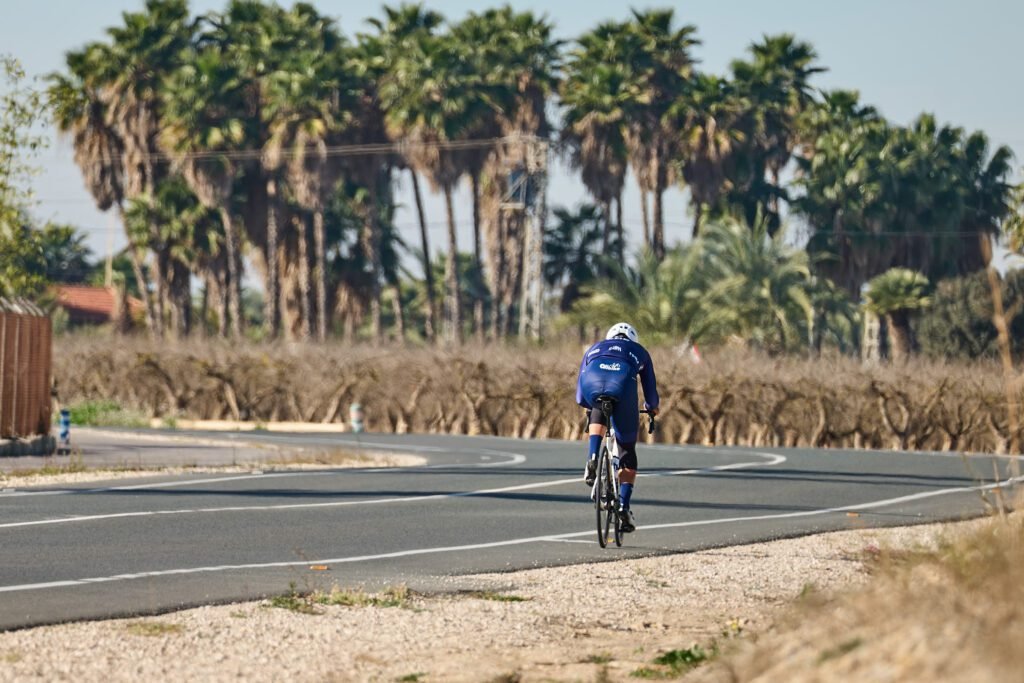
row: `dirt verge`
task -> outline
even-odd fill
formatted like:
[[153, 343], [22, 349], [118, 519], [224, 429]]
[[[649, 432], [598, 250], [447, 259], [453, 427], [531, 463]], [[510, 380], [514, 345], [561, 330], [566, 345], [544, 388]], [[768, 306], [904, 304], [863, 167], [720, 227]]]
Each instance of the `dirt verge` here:
[[[881, 549], [916, 549], [934, 546], [954, 525], [929, 525], [885, 530], [857, 530], [662, 557], [446, 579], [448, 590], [437, 595], [398, 595], [394, 600], [374, 600], [342, 588], [324, 604], [300, 599], [199, 608], [151, 618], [68, 624], [0, 634], [0, 681], [51, 680], [99, 681], [158, 680], [498, 681], [630, 680], [683, 674], [688, 667], [658, 664], [656, 660], [670, 652], [669, 662], [700, 652], [724, 650], [772, 631], [785, 606], [808, 593], [824, 594], [865, 584], [869, 577], [865, 568]], [[728, 669], [711, 666], [690, 671], [691, 676], [718, 676]], [[958, 527], [983, 524], [974, 520]]]

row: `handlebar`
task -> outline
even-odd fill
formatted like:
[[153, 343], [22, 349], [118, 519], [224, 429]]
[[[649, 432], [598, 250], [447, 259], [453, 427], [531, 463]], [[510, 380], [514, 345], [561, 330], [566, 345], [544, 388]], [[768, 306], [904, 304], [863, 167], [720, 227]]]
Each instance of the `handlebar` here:
[[651, 411], [645, 409], [638, 411], [642, 414], [647, 414], [649, 417], [648, 434], [652, 434], [656, 431], [657, 427], [657, 423], [655, 417], [655, 415], [651, 413]]
[[[653, 415], [650, 410], [642, 409], [638, 413], [649, 415], [648, 434], [653, 434], [657, 428], [657, 424], [654, 413]], [[601, 406], [606, 415], [610, 417], [611, 413], [611, 409], [610, 405]]]

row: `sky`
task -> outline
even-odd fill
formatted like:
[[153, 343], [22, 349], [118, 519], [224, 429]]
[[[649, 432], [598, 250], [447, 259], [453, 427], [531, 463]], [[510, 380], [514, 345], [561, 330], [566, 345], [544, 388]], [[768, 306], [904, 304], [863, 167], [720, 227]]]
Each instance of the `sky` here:
[[[702, 70], [724, 75], [731, 60], [745, 56], [746, 47], [766, 34], [788, 32], [813, 45], [827, 71], [812, 82], [818, 87], [853, 89], [891, 121], [907, 125], [923, 112], [934, 113], [940, 122], [986, 132], [993, 145], [1007, 145], [1020, 155], [1014, 167], [1024, 164], [1024, 78], [1021, 74], [1019, 44], [1024, 23], [1024, 3], [1020, 0], [705, 0], [701, 2], [636, 3], [635, 8], [673, 7], [679, 24], [695, 24], [701, 44], [693, 50]], [[0, 0], [0, 51], [20, 59], [29, 76], [41, 76], [62, 68], [65, 52], [105, 37], [105, 28], [121, 23], [121, 13], [142, 9], [143, 0]], [[52, 144], [36, 159], [41, 172], [35, 183], [37, 218], [74, 225], [88, 233], [87, 243], [98, 256], [124, 245], [124, 238], [114, 217], [97, 212], [74, 163], [70, 145], [51, 132]], [[612, 0], [557, 0], [551, 3], [511, 0], [512, 7], [547, 15], [554, 22], [559, 37], [568, 41], [604, 21], [628, 19], [630, 4]], [[367, 30], [366, 17], [381, 15], [380, 4], [342, 0], [311, 0], [321, 12], [335, 18], [346, 34]], [[588, 199], [581, 182], [559, 161], [550, 169], [549, 206], [574, 206]], [[692, 222], [683, 190], [673, 189], [665, 195], [666, 239], [671, 244], [688, 239]], [[396, 220], [402, 235], [414, 245], [417, 239], [411, 189], [406, 175], [399, 186]], [[439, 0], [425, 4], [455, 22], [471, 11], [503, 3], [460, 0]], [[445, 248], [443, 201], [429, 196], [427, 207], [432, 252]], [[629, 234], [639, 236], [642, 227], [639, 194], [631, 181], [624, 199], [624, 223]], [[471, 249], [471, 213], [468, 191], [462, 189], [456, 206], [460, 250]], [[194, 15], [224, 8], [226, 0], [190, 0]], [[791, 226], [791, 236], [798, 240], [800, 225]]]

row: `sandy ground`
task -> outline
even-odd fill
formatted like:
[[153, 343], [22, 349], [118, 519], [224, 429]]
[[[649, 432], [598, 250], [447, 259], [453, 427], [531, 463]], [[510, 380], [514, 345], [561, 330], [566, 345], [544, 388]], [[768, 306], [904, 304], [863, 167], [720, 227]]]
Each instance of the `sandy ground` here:
[[256, 681], [625, 681], [660, 670], [653, 662], [660, 654], [697, 645], [709, 649], [770, 631], [788, 603], [810, 591], [829, 592], [856, 586], [868, 580], [864, 562], [880, 548], [928, 547], [949, 525], [929, 525], [885, 530], [856, 530], [671, 556], [453, 578], [446, 593], [407, 596], [396, 606], [314, 605], [311, 614], [260, 602], [193, 609], [156, 617], [71, 624], [0, 633], [0, 681], [135, 681], [139, 680]]

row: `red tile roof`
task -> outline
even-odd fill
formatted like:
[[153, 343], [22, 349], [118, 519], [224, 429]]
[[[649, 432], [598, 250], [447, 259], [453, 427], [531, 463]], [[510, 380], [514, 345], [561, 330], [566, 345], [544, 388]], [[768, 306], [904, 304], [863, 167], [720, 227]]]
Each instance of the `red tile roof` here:
[[[58, 304], [68, 312], [70, 318], [75, 322], [83, 322], [104, 323], [116, 319], [119, 305], [119, 293], [115, 288], [74, 285], [57, 285], [56, 290]], [[129, 296], [129, 309], [133, 315], [142, 311], [144, 304], [139, 300]]]

